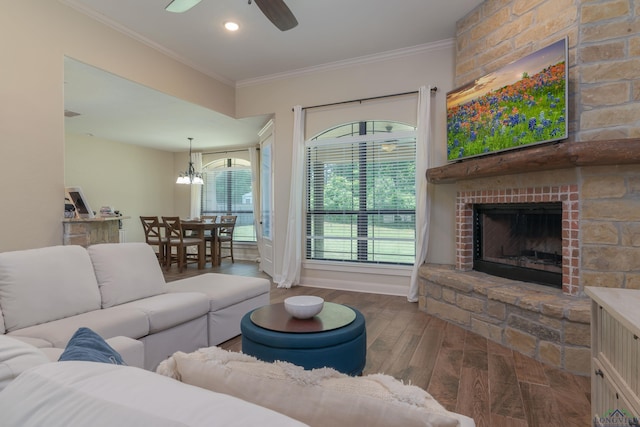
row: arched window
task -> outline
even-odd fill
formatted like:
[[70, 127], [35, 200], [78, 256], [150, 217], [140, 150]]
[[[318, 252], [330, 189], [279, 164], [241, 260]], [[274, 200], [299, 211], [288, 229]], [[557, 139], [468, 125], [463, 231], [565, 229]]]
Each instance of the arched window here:
[[415, 259], [415, 164], [416, 142], [415, 127], [396, 122], [384, 121], [361, 121], [338, 126], [325, 131], [305, 143], [306, 168], [306, 197], [305, 201], [306, 239], [306, 259], [388, 264], [413, 264]]
[[237, 219], [233, 237], [234, 241], [256, 242], [255, 232], [252, 193], [251, 166], [249, 161], [237, 158], [227, 158], [213, 161], [203, 168], [203, 177], [204, 183], [202, 192], [201, 215], [236, 215]]

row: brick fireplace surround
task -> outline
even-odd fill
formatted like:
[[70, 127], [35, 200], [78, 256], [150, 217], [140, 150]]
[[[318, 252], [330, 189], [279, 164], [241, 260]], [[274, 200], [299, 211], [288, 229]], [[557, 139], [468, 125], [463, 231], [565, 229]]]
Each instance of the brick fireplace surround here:
[[458, 192], [456, 203], [456, 270], [468, 271], [473, 269], [473, 211], [476, 204], [546, 203], [551, 202], [562, 202], [562, 287], [563, 293], [570, 295], [578, 295], [579, 266], [580, 252], [578, 236], [579, 228], [578, 222], [579, 218], [578, 185], [567, 185], [523, 188], [488, 189]]

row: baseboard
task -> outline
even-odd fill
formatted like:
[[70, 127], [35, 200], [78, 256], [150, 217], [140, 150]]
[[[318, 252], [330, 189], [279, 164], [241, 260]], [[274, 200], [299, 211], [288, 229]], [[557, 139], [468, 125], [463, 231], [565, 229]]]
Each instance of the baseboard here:
[[367, 283], [351, 281], [301, 277], [300, 284], [299, 286], [304, 286], [320, 288], [357, 292], [399, 296], [407, 296], [410, 287], [403, 285], [393, 285], [367, 282]]

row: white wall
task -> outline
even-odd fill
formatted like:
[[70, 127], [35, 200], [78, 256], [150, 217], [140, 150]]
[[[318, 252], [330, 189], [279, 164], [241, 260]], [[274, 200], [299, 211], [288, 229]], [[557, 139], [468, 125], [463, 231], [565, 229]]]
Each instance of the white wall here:
[[[433, 98], [435, 137], [433, 151], [433, 165], [442, 164], [446, 159], [445, 126], [445, 93], [453, 87], [454, 51], [453, 42], [447, 41], [383, 60], [354, 62], [350, 65], [327, 67], [322, 71], [296, 74], [288, 77], [244, 84], [237, 88], [237, 117], [275, 113], [274, 172], [274, 197], [275, 213], [274, 236], [275, 277], [281, 273], [287, 220], [291, 167], [291, 151], [293, 118], [292, 107], [296, 105], [308, 106], [417, 90], [422, 85], [438, 86], [438, 91]], [[357, 290], [366, 290], [405, 295], [410, 278], [406, 275], [386, 274], [371, 267], [366, 267], [356, 271], [339, 271], [336, 267], [332, 271], [304, 269], [302, 273], [302, 282], [308, 284]], [[324, 118], [313, 121], [307, 134], [312, 135], [326, 127], [358, 119], [380, 119], [406, 117], [407, 100], [394, 99], [346, 107], [331, 108], [329, 112], [309, 112], [309, 116], [321, 114]], [[434, 192], [436, 203], [448, 204], [447, 210], [434, 206], [432, 213], [439, 225], [438, 229], [432, 231], [430, 262], [453, 263], [454, 251], [450, 238], [442, 239], [442, 235], [453, 235], [452, 201], [451, 188], [438, 187]], [[415, 108], [410, 123], [415, 124]]]
[[126, 232], [126, 241], [144, 241], [144, 235], [139, 216], [158, 215], [174, 215], [174, 193], [176, 176], [173, 166], [175, 156], [171, 153], [92, 137], [67, 135], [65, 147], [65, 186], [81, 186], [91, 208], [97, 212], [105, 205], [111, 206], [130, 218], [123, 220], [123, 228]]
[[[65, 55], [168, 94], [232, 116], [235, 110], [235, 93], [234, 89], [198, 72], [71, 9], [57, 1], [47, 0], [21, 0], [17, 1], [3, 1], [0, 16], [0, 127], [0, 175], [2, 204], [0, 202], [0, 251], [14, 250], [61, 244], [65, 178], [64, 173], [64, 59]], [[173, 164], [174, 171], [179, 170], [179, 165]]]

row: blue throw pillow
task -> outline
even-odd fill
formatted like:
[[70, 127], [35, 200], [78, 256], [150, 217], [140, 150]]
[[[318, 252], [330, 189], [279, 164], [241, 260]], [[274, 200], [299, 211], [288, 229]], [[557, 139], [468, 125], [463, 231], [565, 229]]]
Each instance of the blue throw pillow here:
[[100, 336], [92, 330], [83, 326], [76, 331], [68, 343], [64, 351], [57, 361], [90, 361], [122, 365], [126, 365], [120, 354], [115, 350]]

